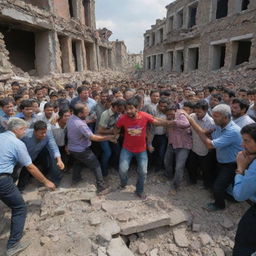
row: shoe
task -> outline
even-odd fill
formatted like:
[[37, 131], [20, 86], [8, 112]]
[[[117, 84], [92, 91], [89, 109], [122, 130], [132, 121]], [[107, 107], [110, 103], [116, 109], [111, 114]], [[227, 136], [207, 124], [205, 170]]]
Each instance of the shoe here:
[[139, 193], [135, 192], [135, 193], [140, 199], [145, 200], [147, 199], [147, 197], [145, 193]]
[[125, 190], [127, 186], [128, 185], [122, 185], [122, 184], [118, 186], [117, 190]]
[[111, 192], [111, 188], [109, 186], [105, 187], [106, 186], [102, 187], [101, 187], [97, 189], [97, 194], [100, 196], [108, 194]]
[[219, 210], [224, 210], [224, 208], [222, 208], [218, 207], [215, 203], [208, 203], [206, 207], [204, 207], [207, 211], [212, 212], [221, 211]]
[[30, 244], [29, 242], [17, 242], [14, 246], [8, 249], [7, 248], [6, 255], [7, 256], [13, 256], [17, 255], [21, 252], [25, 250]]

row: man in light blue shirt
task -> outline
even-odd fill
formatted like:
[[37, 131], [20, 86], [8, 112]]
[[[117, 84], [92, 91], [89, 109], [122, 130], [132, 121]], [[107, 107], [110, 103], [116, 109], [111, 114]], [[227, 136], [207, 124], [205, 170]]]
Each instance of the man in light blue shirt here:
[[7, 123], [10, 118], [15, 115], [14, 110], [14, 102], [12, 98], [3, 98], [0, 103], [2, 108], [3, 114], [4, 115], [0, 116], [0, 133], [2, 133], [6, 131], [7, 129]]
[[[37, 121], [34, 125], [34, 129], [28, 129], [25, 135], [22, 139], [26, 146], [30, 156], [32, 160], [35, 165], [40, 166], [45, 174], [49, 174], [50, 179], [56, 184], [54, 185], [59, 185], [61, 177], [61, 173], [59, 169], [64, 170], [64, 165], [61, 159], [60, 153], [51, 131], [47, 129], [47, 124], [42, 121]], [[23, 191], [28, 183], [30, 178], [30, 174], [28, 172], [25, 167], [23, 167], [20, 174], [18, 185], [19, 190]]]
[[12, 175], [14, 167], [18, 162], [21, 166], [25, 166], [30, 173], [39, 181], [44, 184], [48, 188], [54, 190], [55, 186], [52, 182], [47, 179], [43, 175], [32, 162], [25, 145], [19, 138], [23, 137], [26, 129], [26, 122], [23, 120], [18, 118], [14, 118], [7, 123], [7, 131], [1, 134], [0, 135], [0, 141], [5, 144], [0, 149], [0, 200], [8, 206], [12, 211], [10, 236], [8, 241], [6, 254], [7, 256], [14, 255], [26, 249], [29, 244], [20, 241], [22, 237], [26, 216], [26, 205], [19, 191], [13, 181]]
[[236, 165], [236, 156], [238, 152], [242, 150], [241, 143], [242, 145], [242, 139], [240, 133], [240, 129], [231, 119], [231, 109], [228, 105], [224, 104], [220, 104], [213, 108], [212, 116], [216, 125], [216, 130], [212, 134], [212, 139], [208, 138], [205, 134], [209, 132], [201, 128], [191, 117], [187, 115], [191, 125], [198, 134], [200, 138], [207, 147], [209, 149], [216, 149], [217, 167], [217, 176], [214, 182], [213, 191], [215, 202], [208, 204], [206, 208], [209, 211], [215, 211], [225, 209], [225, 200], [226, 190], [233, 181], [235, 175]]
[[248, 256], [253, 254], [256, 250], [256, 124], [251, 124], [244, 127], [241, 132], [243, 139], [243, 145], [245, 150], [239, 153], [237, 157], [237, 167], [234, 186], [233, 191], [234, 198], [238, 201], [248, 200], [251, 206], [243, 216], [239, 223], [237, 231], [235, 240], [235, 244], [233, 252], [233, 256]]

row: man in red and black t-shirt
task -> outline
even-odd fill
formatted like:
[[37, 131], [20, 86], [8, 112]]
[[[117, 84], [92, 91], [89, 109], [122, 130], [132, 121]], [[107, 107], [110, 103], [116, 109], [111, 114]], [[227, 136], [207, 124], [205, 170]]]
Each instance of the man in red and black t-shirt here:
[[131, 159], [134, 157], [136, 158], [138, 166], [138, 173], [139, 177], [136, 185], [136, 189], [135, 193], [140, 197], [144, 199], [145, 198], [144, 189], [144, 183], [146, 178], [147, 172], [148, 160], [146, 148], [146, 131], [148, 122], [154, 124], [152, 125], [167, 126], [170, 122], [166, 120], [156, 119], [152, 116], [144, 112], [138, 111], [139, 101], [133, 97], [127, 101], [126, 110], [126, 114], [122, 115], [116, 123], [116, 127], [119, 129], [123, 127], [125, 132], [123, 145], [120, 156], [119, 167], [119, 173], [121, 181], [121, 187], [126, 187], [128, 180], [128, 171]]

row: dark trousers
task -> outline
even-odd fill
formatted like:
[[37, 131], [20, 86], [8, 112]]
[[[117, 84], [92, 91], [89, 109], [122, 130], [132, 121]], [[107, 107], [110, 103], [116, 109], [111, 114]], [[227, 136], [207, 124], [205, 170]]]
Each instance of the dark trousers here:
[[168, 140], [166, 135], [154, 135], [153, 142], [152, 140], [152, 145], [154, 148], [155, 149], [153, 153], [152, 154], [152, 162], [155, 167], [155, 170], [158, 171], [161, 169], [164, 169], [164, 160], [167, 146]]
[[191, 183], [196, 184], [198, 179], [199, 174], [200, 170], [202, 174], [202, 177], [205, 188], [210, 188], [213, 186], [215, 178], [216, 178], [215, 172], [216, 166], [215, 168], [216, 162], [215, 155], [214, 153], [210, 151], [206, 156], [201, 156], [192, 151], [191, 150], [187, 161], [187, 167], [189, 175], [190, 181]]
[[256, 253], [256, 207], [255, 205], [251, 207], [250, 207], [241, 219], [239, 223], [235, 239], [235, 245], [233, 251], [233, 256], [251, 256], [255, 251]]
[[89, 147], [85, 151], [81, 152], [76, 152], [70, 151], [70, 153], [74, 160], [74, 163], [72, 175], [72, 179], [75, 183], [81, 180], [81, 170], [83, 166], [84, 165], [85, 165], [93, 172], [94, 172], [96, 178], [97, 188], [100, 189], [104, 187], [102, 172], [99, 161], [98, 160], [95, 155]]
[[214, 183], [213, 189], [213, 193], [215, 201], [216, 206], [217, 206], [222, 209], [226, 208], [225, 207], [225, 200], [226, 190], [229, 186], [229, 185], [233, 183], [235, 175], [235, 171], [237, 167], [236, 163], [226, 163], [228, 164], [217, 163], [217, 177]]
[[65, 166], [65, 170], [68, 170], [72, 168], [72, 157], [69, 157], [71, 156], [67, 154], [66, 150], [66, 146], [60, 146], [58, 147], [61, 155], [61, 158]]
[[0, 179], [0, 199], [12, 210], [11, 223], [11, 227], [10, 236], [8, 241], [7, 246], [8, 249], [14, 246], [22, 237], [24, 227], [25, 223], [27, 210], [26, 205], [19, 191], [16, 186], [13, 182], [13, 180], [11, 176], [1, 176]]
[[[38, 156], [33, 162], [40, 170], [43, 174], [48, 176], [51, 181], [57, 186], [59, 185], [61, 178], [62, 174], [58, 167], [57, 166], [56, 161], [50, 154], [47, 148], [44, 148], [39, 154]], [[26, 167], [23, 167], [20, 173], [19, 180], [17, 185], [20, 191], [24, 190], [24, 189], [29, 182], [31, 176]]]

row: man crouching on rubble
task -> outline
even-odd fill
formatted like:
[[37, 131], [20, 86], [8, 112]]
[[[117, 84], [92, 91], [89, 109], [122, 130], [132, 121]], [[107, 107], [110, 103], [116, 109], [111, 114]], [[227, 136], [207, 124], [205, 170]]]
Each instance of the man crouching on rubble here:
[[0, 148], [0, 198], [12, 211], [10, 236], [7, 245], [6, 255], [11, 256], [16, 255], [27, 248], [29, 244], [20, 241], [22, 237], [26, 216], [26, 205], [19, 191], [13, 181], [12, 177], [13, 169], [17, 162], [26, 167], [29, 172], [39, 181], [45, 185], [48, 189], [55, 190], [55, 185], [44, 176], [32, 162], [25, 145], [20, 139], [24, 136], [27, 126], [24, 120], [17, 118], [13, 118], [8, 122], [7, 127], [8, 130], [0, 135], [0, 141], [4, 144]]

